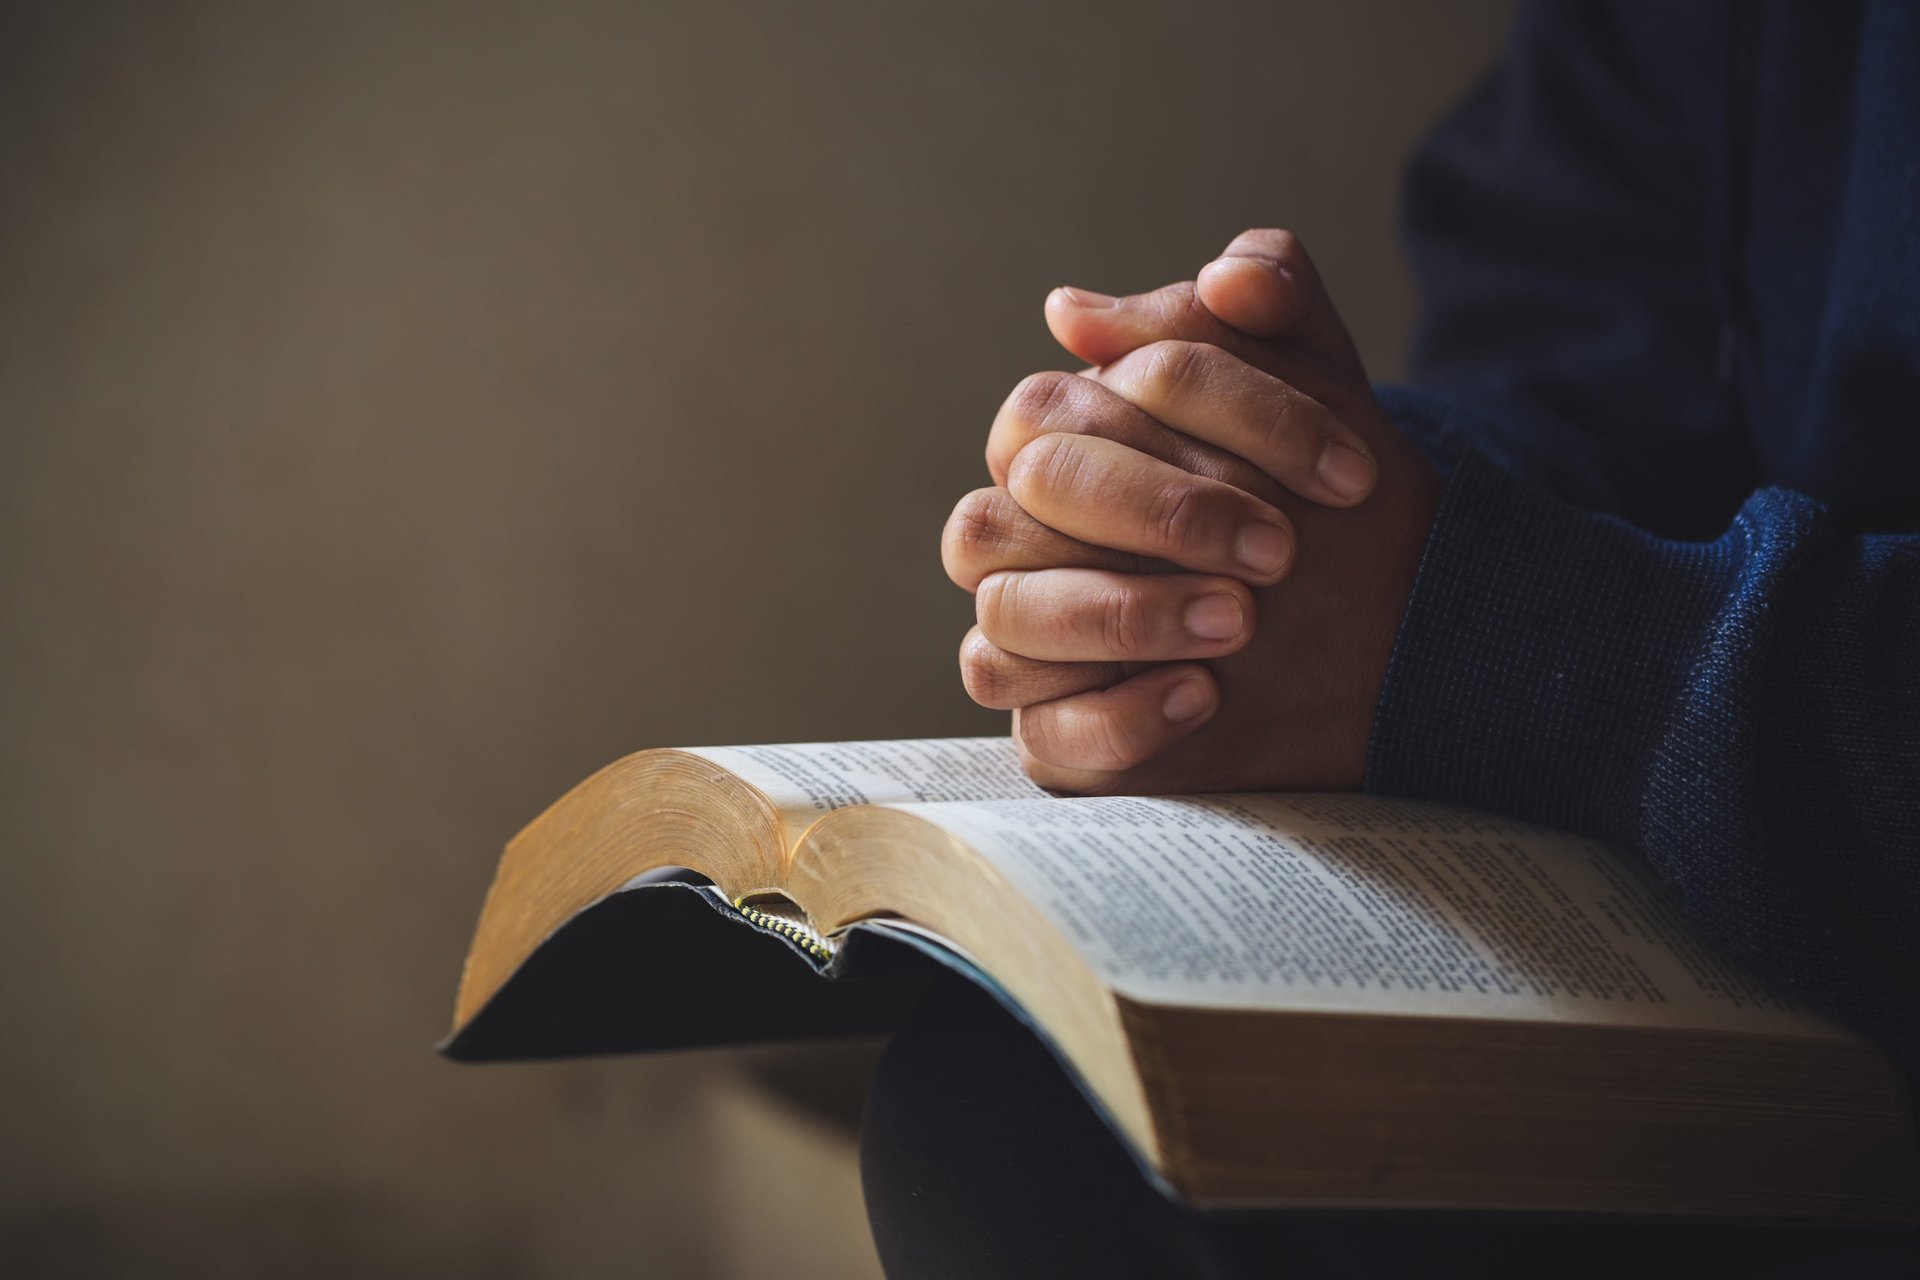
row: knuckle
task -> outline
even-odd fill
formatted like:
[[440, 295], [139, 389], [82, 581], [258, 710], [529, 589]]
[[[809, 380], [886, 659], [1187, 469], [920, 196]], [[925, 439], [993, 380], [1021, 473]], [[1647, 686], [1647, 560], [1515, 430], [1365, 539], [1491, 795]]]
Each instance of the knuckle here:
[[1158, 398], [1163, 398], [1203, 378], [1206, 353], [1212, 349], [1201, 343], [1170, 339], [1149, 344], [1143, 351], [1143, 367], [1140, 381], [1143, 389]]
[[1077, 769], [1099, 772], [1114, 772], [1132, 768], [1145, 758], [1137, 734], [1132, 731], [1116, 707], [1103, 701], [1063, 710], [1057, 715], [1036, 717], [1049, 735], [1047, 754], [1051, 759]]
[[1016, 712], [1015, 735], [1027, 776], [1042, 786], [1088, 794], [1112, 793], [1126, 790], [1125, 780], [1110, 776], [1135, 767], [1150, 754], [1109, 705], [1099, 701], [1090, 705], [1077, 700], [1063, 705], [1045, 704]]
[[960, 663], [962, 682], [970, 698], [980, 705], [1003, 710], [1006, 682], [1001, 652], [976, 628], [967, 635], [961, 646]]
[[1177, 481], [1160, 489], [1147, 504], [1143, 517], [1144, 527], [1141, 534], [1148, 544], [1162, 551], [1183, 552], [1193, 551], [1200, 535], [1203, 515], [1200, 494], [1192, 484]]
[[985, 456], [990, 473], [998, 479], [1004, 479], [1012, 458], [1029, 442], [1047, 432], [1068, 429], [1072, 417], [1070, 409], [1080, 391], [1075, 375], [1055, 370], [1030, 375], [1017, 384], [997, 414], [988, 435]]
[[1041, 496], [1071, 493], [1075, 488], [1085, 461], [1082, 448], [1071, 436], [1051, 434], [1034, 439], [1019, 450], [1008, 468], [1008, 490], [1014, 495]]
[[1066, 410], [1074, 398], [1076, 375], [1058, 371], [1047, 371], [1030, 375], [1017, 385], [1007, 401], [1007, 417], [1030, 435], [1037, 435], [1049, 429], [1049, 424]]
[[[1285, 383], [1277, 383], [1250, 401], [1248, 455], [1266, 475], [1282, 481], [1284, 487], [1293, 489], [1303, 481], [1312, 481], [1323, 444], [1341, 434], [1338, 422], [1320, 402]], [[1271, 505], [1273, 499], [1255, 490], [1249, 490]]]
[[1014, 734], [1022, 755], [1023, 764], [1029, 766], [1029, 776], [1034, 777], [1032, 765], [1049, 771], [1060, 766], [1055, 763], [1059, 752], [1057, 729], [1058, 712], [1056, 708], [1023, 708], [1015, 716]]
[[1063, 769], [1079, 768], [1080, 751], [1069, 718], [1059, 707], [1041, 707], [1023, 709], [1020, 714], [1019, 727], [1024, 747], [1037, 761]]
[[1015, 575], [1007, 573], [992, 573], [983, 577], [975, 588], [976, 623], [981, 632], [989, 639], [1004, 635], [1004, 626], [1009, 618], [1013, 583], [1018, 580]]
[[1217, 319], [1203, 301], [1193, 282], [1183, 282], [1175, 288], [1174, 297], [1175, 305], [1173, 331], [1191, 340], [1198, 340], [1205, 336], [1217, 333], [1220, 326]]
[[942, 548], [944, 565], [950, 577], [964, 587], [974, 587], [1006, 545], [1007, 539], [1003, 525], [1002, 490], [984, 487], [968, 493], [956, 505], [943, 530]]
[[1142, 594], [1125, 586], [1116, 586], [1100, 594], [1094, 603], [1101, 646], [1108, 655], [1120, 661], [1134, 658], [1151, 651], [1156, 629], [1151, 604]]
[[1085, 716], [1081, 726], [1087, 768], [1104, 772], [1125, 770], [1140, 762], [1143, 755], [1138, 746], [1137, 737], [1114, 710], [1103, 707]]
[[1103, 710], [1092, 717], [1094, 748], [1091, 758], [1099, 762], [1091, 766], [1103, 772], [1117, 772], [1131, 769], [1146, 760], [1150, 753], [1141, 735], [1119, 716], [1110, 711]]
[[1286, 467], [1309, 467], [1317, 454], [1319, 436], [1299, 397], [1288, 391], [1259, 398], [1265, 402], [1254, 416], [1250, 451], [1270, 472], [1276, 463]]
[[1060, 749], [1053, 739], [1051, 722], [1055, 717], [1044, 708], [1028, 708], [1014, 712], [1012, 733], [1023, 771], [1035, 784], [1054, 789], [1073, 790], [1076, 782], [1071, 770], [1053, 762], [1052, 756]]

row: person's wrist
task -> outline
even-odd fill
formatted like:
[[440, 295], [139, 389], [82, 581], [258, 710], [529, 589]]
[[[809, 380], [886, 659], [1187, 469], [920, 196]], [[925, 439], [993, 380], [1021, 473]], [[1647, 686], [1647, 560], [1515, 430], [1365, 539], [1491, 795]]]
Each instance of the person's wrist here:
[[1373, 391], [1382, 410], [1422, 455], [1443, 483], [1450, 480], [1454, 468], [1471, 446], [1468, 437], [1454, 424], [1459, 409], [1452, 401], [1437, 392], [1409, 384], [1384, 382], [1374, 384]]

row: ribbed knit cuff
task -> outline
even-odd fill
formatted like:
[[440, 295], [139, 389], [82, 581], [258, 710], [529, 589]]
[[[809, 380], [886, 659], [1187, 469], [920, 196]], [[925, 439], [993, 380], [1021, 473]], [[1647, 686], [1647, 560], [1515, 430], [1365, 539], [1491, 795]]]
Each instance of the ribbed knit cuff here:
[[1615, 519], [1580, 511], [1513, 477], [1471, 449], [1455, 464], [1434, 523], [1375, 713], [1366, 779], [1367, 790], [1459, 802], [1611, 838], [1633, 839], [1641, 833], [1621, 830], [1621, 797], [1632, 794], [1654, 762], [1663, 725], [1686, 692], [1716, 605], [1722, 604], [1735, 569], [1728, 544], [1660, 541]]

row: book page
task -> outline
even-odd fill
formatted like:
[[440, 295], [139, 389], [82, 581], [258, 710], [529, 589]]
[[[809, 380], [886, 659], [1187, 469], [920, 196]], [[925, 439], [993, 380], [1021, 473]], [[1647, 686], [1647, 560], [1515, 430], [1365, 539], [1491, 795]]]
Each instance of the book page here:
[[732, 772], [767, 795], [784, 819], [789, 847], [807, 825], [826, 811], [851, 805], [971, 801], [1048, 797], [1048, 793], [1025, 777], [1010, 738], [955, 738], [814, 743], [692, 748], [687, 750]]
[[1467, 811], [1358, 795], [1100, 798], [910, 807], [965, 839], [1051, 918], [1113, 989], [1134, 999], [1176, 1004], [1587, 1021], [1821, 1033], [1824, 1027], [1698, 942], [1639, 863], [1605, 845]]

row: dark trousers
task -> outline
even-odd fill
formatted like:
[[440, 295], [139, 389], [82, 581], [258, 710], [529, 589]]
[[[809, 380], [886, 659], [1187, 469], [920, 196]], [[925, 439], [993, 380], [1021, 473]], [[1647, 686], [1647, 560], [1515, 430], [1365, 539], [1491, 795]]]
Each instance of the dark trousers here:
[[956, 978], [938, 984], [888, 1049], [870, 1089], [862, 1140], [863, 1181], [874, 1237], [890, 1280], [1199, 1277], [1471, 1277], [1475, 1280], [1602, 1277], [1920, 1277], [1920, 1247], [1913, 1232], [1797, 1226], [1518, 1220], [1488, 1216], [1445, 1219], [1385, 1211], [1340, 1216], [1287, 1213], [1207, 1216], [1181, 1209], [1154, 1190], [1039, 1042], [974, 985]]

